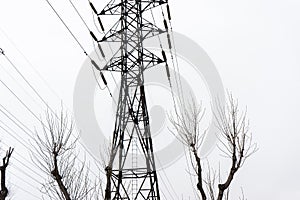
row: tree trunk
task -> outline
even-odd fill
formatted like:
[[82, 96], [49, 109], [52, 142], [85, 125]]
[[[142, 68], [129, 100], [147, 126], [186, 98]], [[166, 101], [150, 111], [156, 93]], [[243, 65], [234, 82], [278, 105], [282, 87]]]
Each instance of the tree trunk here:
[[1, 166], [0, 168], [1, 172], [1, 187], [0, 196], [0, 200], [5, 200], [8, 194], [8, 190], [6, 186], [6, 168], [5, 166]]
[[[236, 166], [237, 160], [236, 156], [236, 152], [234, 150], [232, 158], [232, 166], [230, 170], [230, 172], [225, 183], [221, 184], [218, 185], [219, 191], [218, 197], [217, 200], [222, 200], [224, 193], [224, 192], [230, 185], [234, 177], [234, 176], [238, 169]], [[234, 143], [234, 147], [235, 149], [235, 145]]]
[[197, 188], [199, 191], [201, 195], [202, 199], [202, 200], [206, 200], [207, 198], [205, 192], [203, 188], [202, 173], [201, 161], [199, 156], [198, 155], [196, 150], [195, 145], [191, 144], [193, 145], [191, 145], [193, 154], [196, 160], [197, 168], [197, 175], [198, 179]]
[[106, 180], [107, 178], [105, 193], [105, 200], [111, 200], [111, 182], [112, 168], [108, 166], [105, 170], [106, 170]]
[[62, 192], [65, 199], [66, 200], [71, 200], [70, 194], [68, 193], [67, 189], [62, 181], [62, 179], [59, 173], [57, 161], [57, 155], [58, 154], [54, 153], [54, 169], [51, 173], [54, 177], [58, 185], [61, 192]]

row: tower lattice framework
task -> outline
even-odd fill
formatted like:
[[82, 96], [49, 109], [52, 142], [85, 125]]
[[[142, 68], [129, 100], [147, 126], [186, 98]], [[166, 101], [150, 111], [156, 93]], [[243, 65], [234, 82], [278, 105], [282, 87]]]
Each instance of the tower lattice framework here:
[[[121, 81], [116, 114], [116, 118], [112, 141], [110, 158], [109, 163], [106, 169], [107, 182], [105, 196], [105, 200], [116, 199], [146, 199], [159, 200], [160, 196], [151, 135], [150, 131], [149, 120], [144, 83], [144, 72], [148, 69], [162, 63], [166, 62], [166, 57], [164, 51], [161, 58], [145, 48], [143, 44], [147, 38], [156, 36], [167, 31], [159, 28], [153, 23], [144, 18], [144, 14], [154, 8], [162, 5], [167, 4], [167, 0], [112, 0], [99, 14], [91, 3], [92, 9], [97, 13], [102, 30], [104, 30], [103, 25], [99, 17], [103, 15], [116, 15], [120, 17], [114, 26], [105, 33], [104, 37], [99, 41], [93, 33], [90, 33], [98, 43], [104, 42], [120, 42], [120, 48], [101, 70], [121, 73]], [[138, 160], [136, 154], [138, 150], [143, 156], [143, 161]], [[99, 45], [100, 50], [103, 56], [102, 47]]]

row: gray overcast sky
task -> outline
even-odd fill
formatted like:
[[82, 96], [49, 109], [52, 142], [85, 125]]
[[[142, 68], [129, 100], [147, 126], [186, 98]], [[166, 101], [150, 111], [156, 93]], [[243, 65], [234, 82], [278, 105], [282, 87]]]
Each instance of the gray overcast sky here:
[[[299, 135], [300, 87], [300, 50], [300, 12], [300, 1], [294, 0], [230, 0], [226, 1], [216, 0], [205, 1], [201, 0], [170, 1], [174, 30], [187, 36], [199, 44], [207, 53], [216, 65], [225, 87], [232, 91], [240, 100], [242, 106], [247, 105], [250, 122], [255, 141], [259, 144], [259, 151], [252, 157], [248, 161], [235, 180], [233, 187], [233, 197], [237, 197], [242, 186], [248, 199], [272, 199], [277, 200], [300, 199], [299, 181], [300, 175]], [[22, 72], [48, 101], [52, 106], [59, 107], [61, 98], [68, 108], [72, 108], [74, 84], [80, 68], [85, 59], [84, 55], [54, 14], [44, 0], [8, 1], [1, 0], [0, 5], [0, 48], [4, 49], [9, 57], [19, 66]], [[38, 196], [37, 184], [33, 179], [28, 177], [26, 173], [33, 174], [28, 168], [21, 171], [23, 165], [18, 160], [35, 170], [29, 163], [27, 150], [10, 136], [0, 130], [0, 137], [2, 144], [15, 146], [17, 154], [13, 155], [10, 180], [12, 186], [14, 199], [29, 199], [33, 198], [28, 192]], [[87, 31], [67, 0], [51, 1], [87, 50], [92, 51], [92, 40]], [[37, 98], [31, 99], [21, 88], [26, 86], [4, 60], [0, 56], [0, 78], [12, 87], [37, 114], [42, 113], [42, 108], [35, 102], [41, 103]], [[191, 183], [185, 170], [178, 178], [178, 170], [187, 169], [184, 157], [165, 169], [178, 195], [194, 199]], [[30, 127], [36, 126], [37, 122], [28, 113], [7, 91], [4, 86], [0, 85], [1, 103], [13, 112]], [[92, 28], [92, 14], [87, 0], [78, 0], [74, 3]], [[35, 67], [35, 68], [55, 92], [50, 90], [21, 55], [8, 40], [3, 30]], [[27, 142], [28, 138], [15, 127], [7, 124], [15, 130], [18, 137]], [[107, 2], [103, 0], [99, 1], [93, 0], [99, 11]], [[18, 80], [19, 85], [5, 73], [5, 69]], [[112, 25], [113, 19], [104, 19], [107, 28]], [[211, 159], [217, 159], [218, 153], [217, 148], [211, 155]], [[4, 117], [0, 114], [0, 119], [5, 121]], [[171, 199], [166, 191], [166, 196]], [[27, 88], [28, 93], [32, 92]]]

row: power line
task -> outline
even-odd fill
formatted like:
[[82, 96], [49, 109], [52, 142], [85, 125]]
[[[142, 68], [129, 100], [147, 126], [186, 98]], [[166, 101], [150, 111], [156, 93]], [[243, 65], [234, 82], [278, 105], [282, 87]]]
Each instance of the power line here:
[[[58, 14], [58, 17], [62, 20], [60, 16]], [[38, 96], [39, 96], [39, 94], [35, 92]], [[54, 10], [57, 15], [58, 13]], [[65, 28], [68, 28], [69, 32], [70, 31], [68, 27]], [[70, 1], [72, 4], [72, 5], [74, 4]], [[54, 8], [50, 5], [52, 8], [52, 9]], [[72, 32], [70, 33], [74, 36], [72, 33]], [[44, 102], [46, 105], [48, 104]], [[48, 1], [47, 1], [48, 3], [50, 2]], [[78, 14], [80, 15], [79, 12]], [[63, 21], [62, 22], [65, 24]], [[75, 39], [76, 39], [76, 38], [75, 37]], [[80, 43], [79, 44], [80, 46]], [[84, 49], [83, 48], [83, 50], [84, 50]], [[86, 53], [86, 52], [85, 51], [85, 53]]]
[[[5, 113], [6, 116], [10, 118], [9, 119], [13, 121], [13, 123], [14, 123], [20, 128], [21, 128], [18, 124]], [[2, 128], [3, 130], [12, 136], [12, 134], [8, 131], [6, 129], [3, 129], [3, 127], [0, 126], [0, 128]], [[21, 123], [22, 123], [23, 126], [28, 129], [28, 127], [21, 122], [14, 116], [13, 117]], [[89, 171], [91, 171], [96, 177], [96, 175], [90, 168], [89, 166], [87, 169]], [[30, 147], [29, 149], [24, 143], [22, 143], [24, 147], [28, 149], [30, 152]], [[11, 131], [15, 133], [16, 135], [16, 132], [11, 129]], [[35, 172], [35, 174], [39, 175], [41, 178], [42, 176], [38, 174]], [[28, 134], [23, 128], [21, 129]], [[3, 114], [3, 109], [2, 111], [0, 107], [0, 110]], [[31, 151], [34, 155], [36, 153]], [[2, 107], [1, 103], [0, 106]], [[8, 114], [12, 115], [11, 113]], [[30, 129], [29, 130], [33, 133]], [[19, 141], [18, 138], [17, 141]], [[81, 162], [79, 159], [78, 160]], [[23, 162], [22, 164], [24, 164]]]
[[[14, 68], [22, 78], [29, 86], [34, 92], [43, 102], [49, 109], [51, 109], [48, 105], [47, 103], [34, 88], [29, 82], [22, 74], [12, 62], [7, 56], [5, 56], [6, 58], [9, 62]], [[68, 30], [69, 32], [76, 41], [80, 47], [81, 47], [85, 54], [86, 55], [89, 57], [85, 50], [79, 41], [75, 36], [70, 29], [59, 15], [51, 4], [48, 0], [46, 0], [49, 5], [56, 14], [57, 16], [64, 25]], [[17, 99], [34, 117], [38, 119], [37, 115], [35, 115], [35, 113], [19, 98], [14, 91], [13, 91], [1, 80], [0, 80], [1, 82]], [[25, 91], [23, 87], [22, 89]], [[23, 145], [25, 146], [24, 143]], [[109, 88], [108, 89], [109, 91]], [[111, 95], [111, 92], [110, 93]], [[52, 111], [53, 113], [53, 110]]]
[[[56, 117], [58, 117], [56, 113], [53, 110], [43, 98], [37, 91], [23, 75], [18, 69], [16, 65], [5, 55], [4, 55], [5, 57], [9, 62], [22, 78], [29, 86], [39, 98], [47, 107]], [[39, 117], [33, 113], [31, 109], [19, 98], [18, 97], [4, 82], [0, 80], [5, 87], [16, 97], [19, 101], [20, 102], [25, 106], [28, 111], [30, 111], [33, 116], [40, 121]], [[80, 145], [84, 146], [83, 144]], [[25, 89], [23, 88], [22, 88], [23, 90]]]
[[[39, 97], [45, 104], [52, 113], [58, 118], [57, 114], [51, 108], [46, 102], [43, 98], [44, 97], [41, 97], [37, 91], [30, 83], [22, 74], [17, 68], [17, 66], [10, 60], [9, 60], [11, 65], [14, 66], [14, 67], [17, 71], [22, 77], [25, 81], [31, 88], [31, 89], [35, 91], [35, 94], [39, 96]], [[39, 117], [21, 100], [1, 79], [0, 81], [18, 100], [39, 122], [41, 122]], [[98, 161], [97, 160], [94, 155], [92, 155], [82, 143], [80, 140], [79, 143], [92, 158], [96, 161]], [[7, 55], [6, 58], [8, 59]], [[41, 125], [45, 126], [44, 124]], [[105, 172], [100, 171], [103, 173]], [[25, 89], [23, 88], [22, 88], [23, 90]]]
[[[39, 181], [31, 175], [26, 172], [22, 169], [16, 166], [17, 165], [12, 165], [12, 167], [19, 171], [24, 175], [28, 177], [32, 180], [39, 184], [42, 182]], [[32, 187], [35, 188], [37, 188], [35, 184], [34, 186], [33, 184], [28, 182], [27, 180], [21, 179], [22, 180]]]
[[[25, 129], [26, 129], [30, 132], [34, 134], [34, 132], [30, 129], [23, 123], [17, 118], [9, 111], [2, 105], [0, 103], [0, 112], [4, 114], [7, 118], [20, 128], [24, 133], [32, 139], [34, 139], [33, 136], [28, 133]], [[22, 128], [20, 125], [20, 124], [23, 126]], [[2, 111], [4, 110], [7, 112]]]
[[[12, 62], [8, 57], [4, 55], [4, 51], [3, 54], [9, 62], [14, 68], [23, 79], [30, 87], [35, 93], [45, 104], [50, 110], [54, 113], [54, 112], [48, 105], [45, 101], [34, 88], [29, 82], [22, 74]], [[12, 119], [5, 113], [1, 110], [2, 113], [4, 114], [11, 120], [20, 128], [29, 136], [33, 139], [33, 137], [26, 131], [21, 127]], [[20, 100], [14, 93], [10, 90], [25, 107], [30, 111], [30, 109], [23, 103]], [[31, 130], [22, 123], [16, 118], [14, 118], [26, 128], [34, 134]], [[27, 146], [15, 137], [14, 138], [22, 144], [27, 148], [28, 148]], [[1, 105], [1, 107], [5, 109], [8, 113], [9, 111], [6, 109]], [[32, 111], [31, 113], [37, 118], [37, 117]], [[24, 88], [22, 86], [22, 89], [26, 92]], [[82, 145], [81, 141], [80, 144]], [[9, 89], [8, 86], [7, 89]], [[14, 80], [16, 81], [15, 78]], [[3, 83], [2, 80], [1, 82]]]
[[[88, 26], [86, 22], [83, 18], [82, 16], [76, 7], [71, 0], [69, 0], [69, 1], [73, 8], [76, 12], [79, 17], [80, 17], [81, 21], [82, 21], [89, 32], [91, 34], [92, 32], [90, 28]], [[100, 57], [95, 47], [94, 42], [93, 40], [93, 46], [96, 54], [99, 60], [100, 61], [101, 61]], [[103, 90], [100, 85], [95, 75], [95, 72], [93, 67], [93, 70], [94, 76], [100, 89]], [[110, 95], [112, 98], [115, 103], [115, 100], [113, 96], [112, 95], [111, 91], [107, 85], [106, 86], [109, 91]], [[113, 79], [116, 84], [116, 81], [113, 75], [112, 74], [112, 72], [110, 72], [113, 78]], [[104, 60], [107, 62], [106, 58], [104, 56]], [[91, 57], [90, 60], [92, 61]], [[99, 71], [102, 72], [102, 70]]]
[[45, 0], [48, 4], [59, 19], [67, 29], [71, 35], [83, 51], [86, 56], [89, 56], [86, 51], [82, 45], [70, 29], [59, 14], [58, 13], [56, 10], [48, 0]]
[[[33, 194], [33, 193], [29, 191], [24, 189], [25, 188], [20, 187], [17, 185], [13, 183], [9, 183], [12, 185], [21, 190], [35, 198], [40, 200], [42, 198], [38, 196]], [[17, 175], [16, 178], [20, 179]]]
[[[166, 8], [168, 8], [169, 20], [168, 19], [171, 31], [171, 36], [173, 44], [174, 54], [175, 55], [176, 67], [178, 72], [179, 82], [180, 85], [178, 86], [180, 87], [182, 96], [183, 96], [183, 90], [181, 78], [180, 73], [179, 63], [178, 60], [177, 51], [175, 43], [175, 39], [174, 35], [173, 28], [170, 15], [169, 7]], [[183, 103], [185, 103], [184, 98], [183, 99]]]
[[[84, 53], [90, 60], [93, 64], [96, 64], [92, 58], [91, 58], [82, 45], [67, 25], [59, 14], [48, 0], [45, 0], [48, 4], [59, 19], [67, 29], [72, 36], [83, 51]], [[100, 68], [99, 67], [101, 75], [104, 82], [109, 93], [112, 98], [113, 98], [111, 91], [108, 86], [106, 80], [103, 79], [105, 79], [102, 73]], [[90, 30], [87, 25], [85, 21], [83, 20], [82, 16], [81, 16], [76, 8], [72, 2], [70, 0], [70, 2], [75, 10], [76, 10], [77, 13], [86, 25], [86, 28], [87, 26], [88, 30]]]
[[[100, 31], [100, 30], [96, 24], [95, 17], [93, 10], [91, 9], [93, 20], [94, 25], [99, 33], [103, 34], [105, 32]], [[117, 82], [112, 72], [110, 72], [110, 73], [117, 88], [119, 89]], [[94, 44], [94, 40], [93, 43], [94, 49], [96, 53], [99, 60], [100, 61], [101, 61], [100, 57], [98, 53]], [[114, 54], [111, 46], [110, 43], [107, 43], [112, 54]], [[107, 63], [107, 61], [106, 57], [103, 57], [106, 63]], [[89, 0], [87, 1], [90, 3], [91, 3]]]
[[167, 185], [164, 180], [164, 179], [160, 174], [159, 172], [158, 174], [159, 176], [161, 181], [165, 187], [168, 193], [172, 200], [173, 199], [174, 200], [174, 198]]
[[[162, 169], [163, 173], [165, 176], [169, 185], [170, 185], [172, 191], [177, 198], [178, 199], [179, 199], [178, 195], [175, 190], [168, 177], [163, 167]], [[173, 200], [174, 198], [172, 194], [169, 190], [167, 185], [164, 181], [164, 179], [160, 175], [162, 181], [165, 186], [167, 190], [167, 191], [171, 197]], [[162, 41], [160, 35], [157, 36], [160, 46], [161, 50], [163, 50]], [[153, 10], [151, 10], [151, 14], [153, 21], [154, 24], [156, 24], [156, 22], [153, 12]], [[157, 156], [157, 159], [161, 166], [161, 162], [159, 158]], [[175, 103], [173, 92], [173, 90], [172, 92], [172, 96], [174, 101], [174, 105]], [[171, 82], [169, 82], [170, 84], [171, 90], [172, 90], [172, 86]], [[158, 173], [159, 175], [161, 174], [159, 173]], [[176, 110], [176, 107], [175, 108]]]
[[[41, 183], [38, 181], [33, 177], [26, 172], [15, 165], [11, 165], [12, 168], [14, 168], [22, 173], [26, 176], [30, 178], [38, 183]], [[37, 187], [30, 183], [26, 180], [22, 178], [19, 176], [18, 176], [11, 172], [8, 173], [14, 176], [25, 183], [33, 188], [37, 189]], [[2, 142], [2, 144], [3, 144], [8, 147], [9, 147], [8, 145]], [[29, 193], [29, 194], [35, 196], [35, 195], [30, 192]], [[15, 156], [14, 155], [13, 159], [17, 160]], [[23, 164], [22, 162], [21, 164]], [[12, 184], [11, 182], [10, 184]]]
[[4, 66], [0, 64], [0, 66], [9, 77], [14, 81], [15, 81], [18, 86], [24, 91], [26, 95], [30, 97], [32, 100], [33, 101], [37, 104], [40, 105], [40, 103], [35, 100], [37, 99], [35, 99], [27, 92], [23, 86], [23, 85], [20, 84], [16, 79], [16, 78], [9, 73], [8, 70], [6, 70]]
[[51, 92], [52, 93], [60, 100], [62, 99], [59, 96], [49, 84], [45, 79], [38, 71], [34, 65], [29, 60], [25, 55], [16, 45], [12, 39], [8, 36], [4, 30], [0, 28], [0, 30], [2, 33], [11, 44], [18, 52], [24, 59], [29, 65], [33, 70], [39, 77], [41, 79]]
[[15, 70], [22, 78], [26, 83], [38, 97], [46, 106], [49, 109], [54, 113], [54, 112], [45, 100], [44, 97], [43, 99], [39, 93], [24, 76], [19, 70], [16, 66], [8, 57], [9, 56], [4, 55], [4, 56], [6, 59], [11, 65]]
[[[161, 6], [166, 1], [152, 1], [150, 2], [136, 1], [131, 2], [123, 1], [119, 4], [111, 6], [111, 2], [98, 14], [93, 4], [90, 4], [96, 15], [120, 15], [120, 18], [105, 36], [99, 41], [93, 33], [92, 36], [96, 42], [108, 41], [114, 41], [113, 37], [121, 38], [120, 50], [121, 56], [117, 55], [117, 51], [105, 67], [105, 71], [116, 71], [121, 73], [122, 80], [117, 111], [112, 145], [112, 149], [117, 149], [111, 156], [111, 161], [108, 166], [112, 173], [110, 180], [115, 183], [113, 191], [107, 191], [105, 192], [115, 198], [125, 198], [130, 199], [130, 194], [135, 199], [141, 198], [160, 199], [160, 194], [153, 150], [153, 145], [149, 126], [149, 121], [144, 84], [144, 71], [150, 66], [154, 66], [164, 62], [161, 58], [144, 48], [144, 41], [148, 35], [154, 36], [153, 31], [158, 34], [161, 33], [160, 29], [156, 29], [155, 25], [149, 23], [150, 27], [143, 29], [148, 25], [148, 22], [143, 16], [147, 4], [149, 10], [156, 6]], [[135, 149], [135, 145], [139, 145], [143, 151], [141, 153], [145, 155], [146, 168], [142, 165], [134, 165], [133, 163], [137, 163], [136, 159], [137, 155], [135, 150], [132, 157], [132, 167], [124, 169], [126, 163], [128, 154], [131, 146]], [[124, 179], [132, 181], [131, 189], [126, 189], [123, 183]], [[113, 165], [114, 160], [118, 155], [121, 168]], [[124, 134], [126, 128], [133, 128], [128, 137]], [[140, 142], [138, 144], [132, 144], [133, 137]], [[167, 185], [165, 184], [171, 198], [174, 199], [173, 195], [171, 194]], [[142, 183], [136, 180], [143, 177]], [[160, 193], [166, 198], [164, 192]], [[121, 24], [121, 30], [117, 26]], [[150, 184], [144, 184], [149, 180]], [[119, 148], [124, 151], [117, 151]]]
[[[27, 110], [40, 122], [41, 122], [42, 126], [43, 125], [47, 130], [48, 128], [40, 119], [25, 103], [17, 96], [15, 92], [14, 92], [9, 88], [7, 84], [5, 84], [0, 78], [0, 81], [10, 92]], [[97, 160], [90, 152], [85, 149], [95, 160], [95, 161]], [[92, 170], [91, 172], [95, 175], [96, 175]], [[86, 147], [82, 145], [82, 147], [86, 148]], [[105, 172], [100, 171], [103, 173]], [[33, 138], [32, 135], [31, 138]]]
[[[51, 108], [43, 98], [37, 91], [30, 83], [26, 78], [18, 69], [16, 65], [4, 54], [3, 54], [5, 57], [17, 72], [22, 78], [29, 86], [39, 98], [53, 114], [57, 117], [58, 117], [56, 113]], [[39, 117], [37, 117], [27, 105], [11, 90], [2, 80], [0, 80], [5, 87], [11, 92], [28, 111], [39, 121], [40, 121]], [[91, 157], [93, 157], [94, 160], [97, 160], [86, 148], [82, 143], [80, 140], [79, 143]], [[27, 93], [25, 89], [21, 86], [21, 87], [33, 100], [32, 96]], [[12, 79], [17, 82], [14, 78]], [[7, 73], [9, 74], [8, 71]]]
[[5, 84], [0, 78], [0, 81], [11, 94], [25, 107], [38, 121], [40, 121], [39, 117], [22, 101], [16, 94], [15, 92], [10, 89], [12, 88], [9, 88], [7, 84]]
[[[44, 178], [44, 177], [39, 174], [34, 170], [32, 169], [34, 168], [30, 167], [27, 165], [22, 161], [15, 156], [14, 155], [14, 159], [20, 164], [24, 167], [28, 168], [27, 169], [41, 178], [45, 179]], [[23, 156], [18, 153], [17, 152], [16, 150], [14, 153], [15, 154], [18, 156], [22, 158]], [[40, 183], [40, 182], [35, 179], [36, 181], [36, 182]], [[4, 144], [6, 143], [0, 142]], [[6, 146], [8, 146], [7, 144]]]
[[71, 0], [69, 0], [69, 1], [73, 8], [76, 12], [77, 14], [80, 18], [84, 24], [86, 28], [87, 28], [89, 32], [91, 31], [86, 22], [81, 15], [78, 10], [75, 6]]
[[[19, 142], [28, 150], [29, 150], [30, 152], [30, 148], [22, 142], [15, 136], [14, 135], [14, 134], [17, 135], [17, 133], [9, 127], [7, 125], [6, 126], [4, 122], [0, 120], [0, 122], [4, 125], [9, 129], [11, 130], [9, 132], [7, 129], [0, 125], [0, 128], [3, 130]], [[32, 167], [28, 167], [25, 162], [23, 162], [19, 160], [15, 157], [16, 160], [23, 166], [30, 170], [31, 172], [44, 179], [44, 177], [43, 177], [34, 170], [33, 169]], [[16, 168], [24, 174], [38, 183], [40, 183], [40, 181], [39, 181], [33, 177], [23, 170], [19, 168]], [[20, 156], [22, 158], [24, 157], [22, 156], [21, 156], [17, 151], [16, 154]], [[36, 153], [31, 151], [34, 155]], [[6, 146], [8, 146], [7, 144]], [[34, 166], [33, 164], [32, 166]]]
[[26, 144], [23, 143], [23, 141], [21, 141], [13, 134], [6, 129], [7, 128], [11, 130], [10, 131], [14, 132], [16, 135], [16, 132], [12, 131], [12, 129], [5, 125], [5, 124], [1, 119], [0, 122], [7, 127], [5, 128], [4, 127], [0, 125], [0, 128], [3, 130], [16, 140], [26, 148], [29, 149]]
[[[177, 198], [178, 199], [179, 199], [178, 195], [170, 181], [166, 173], [164, 168], [162, 167], [163, 174], [165, 175], [167, 181], [170, 186], [172, 191]], [[160, 165], [162, 164], [159, 158], [157, 156], [157, 159]], [[171, 193], [168, 191], [171, 195], [173, 193]]]

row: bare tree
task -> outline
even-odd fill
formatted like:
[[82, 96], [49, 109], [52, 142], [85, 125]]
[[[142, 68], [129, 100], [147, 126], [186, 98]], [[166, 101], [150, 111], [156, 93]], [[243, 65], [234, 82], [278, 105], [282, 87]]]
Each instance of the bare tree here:
[[5, 200], [8, 195], [9, 192], [7, 187], [6, 184], [6, 171], [9, 164], [10, 159], [12, 154], [14, 150], [13, 148], [9, 147], [9, 148], [6, 153], [2, 160], [2, 165], [0, 166], [1, 178], [1, 185], [0, 196], [0, 200]]
[[228, 189], [233, 179], [237, 172], [242, 166], [247, 158], [251, 155], [257, 150], [256, 145], [252, 143], [252, 135], [249, 131], [249, 123], [247, 119], [247, 111], [240, 111], [238, 105], [238, 101], [233, 98], [232, 94], [228, 94], [228, 104], [223, 107], [219, 105], [216, 115], [217, 122], [217, 126], [219, 130], [219, 133], [221, 144], [220, 150], [231, 159], [231, 167], [225, 182], [219, 184], [218, 187], [219, 190], [217, 200], [222, 200], [224, 195], [224, 191]]
[[200, 131], [200, 127], [199, 125], [205, 113], [205, 111], [200, 104], [198, 107], [196, 103], [193, 99], [187, 106], [182, 108], [178, 114], [177, 112], [176, 118], [170, 117], [170, 120], [175, 129], [178, 134], [173, 133], [183, 144], [189, 148], [191, 155], [196, 163], [196, 165], [192, 162], [195, 171], [197, 175], [197, 188], [199, 191], [203, 200], [206, 200], [207, 198], [203, 185], [203, 179], [202, 170], [201, 159], [198, 152], [203, 140], [205, 134]]
[[78, 153], [76, 153], [76, 144], [78, 137], [75, 132], [73, 122], [69, 116], [62, 110], [59, 115], [47, 112], [44, 120], [41, 120], [41, 130], [36, 132], [35, 139], [34, 152], [32, 152], [32, 158], [36, 165], [44, 172], [47, 177], [45, 183], [42, 183], [42, 191], [49, 199], [70, 200], [77, 200], [98, 199], [97, 183], [93, 184], [90, 179], [88, 166], [85, 161], [81, 162], [78, 157]]
[[[229, 187], [233, 180], [233, 179], [237, 172], [242, 166], [247, 158], [256, 151], [256, 144], [252, 144], [252, 136], [249, 130], [249, 125], [246, 116], [246, 112], [239, 112], [238, 101], [233, 98], [230, 93], [228, 96], [228, 103], [223, 107], [219, 102], [218, 105], [217, 112], [213, 114], [216, 119], [219, 132], [218, 137], [221, 145], [218, 145], [221, 152], [225, 153], [231, 160], [231, 166], [225, 182], [221, 182], [220, 177], [217, 185], [217, 178], [219, 175], [214, 170], [209, 168], [207, 171], [207, 178], [204, 178], [203, 171], [203, 161], [200, 156], [199, 150], [201, 147], [206, 131], [201, 131], [200, 128], [201, 121], [205, 114], [205, 110], [193, 100], [178, 113], [178, 111], [175, 117], [170, 117], [170, 120], [177, 133], [173, 132], [182, 143], [189, 148], [189, 150], [191, 157], [191, 162], [196, 174], [197, 180], [197, 189], [199, 192], [202, 200], [210, 199], [213, 200], [229, 200]], [[216, 183], [218, 190], [215, 189]]]

